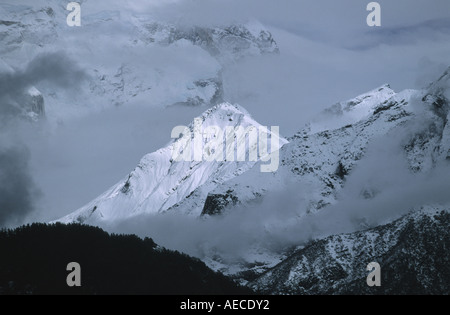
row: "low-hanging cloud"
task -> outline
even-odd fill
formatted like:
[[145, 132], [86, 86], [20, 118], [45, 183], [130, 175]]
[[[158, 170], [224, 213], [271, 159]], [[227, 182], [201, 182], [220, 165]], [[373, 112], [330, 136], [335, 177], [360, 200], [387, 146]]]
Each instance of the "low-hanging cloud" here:
[[28, 64], [24, 69], [0, 74], [0, 94], [2, 97], [7, 96], [12, 96], [16, 93], [23, 92], [24, 89], [41, 82], [46, 81], [58, 87], [66, 88], [71, 87], [75, 87], [86, 77], [86, 73], [74, 63], [72, 59], [64, 52], [53, 52], [51, 53], [44, 53], [37, 56], [32, 60]]
[[35, 209], [35, 200], [41, 194], [30, 175], [29, 167], [30, 155], [26, 147], [17, 145], [7, 148], [0, 147], [0, 227], [21, 224]]
[[239, 207], [231, 209], [226, 215], [203, 218], [182, 215], [175, 213], [169, 213], [154, 215], [142, 215], [111, 226], [102, 226], [108, 230], [123, 233], [133, 233], [142, 237], [149, 236], [162, 246], [181, 251], [200, 258], [211, 257], [218, 255], [225, 261], [232, 263], [248, 259], [250, 262], [249, 253], [253, 248], [263, 248], [273, 252], [282, 252], [290, 235], [283, 232], [289, 228], [289, 222], [297, 217], [299, 205], [304, 204], [302, 198], [296, 189], [293, 187], [287, 191], [274, 193], [267, 196], [256, 205], [249, 207]]

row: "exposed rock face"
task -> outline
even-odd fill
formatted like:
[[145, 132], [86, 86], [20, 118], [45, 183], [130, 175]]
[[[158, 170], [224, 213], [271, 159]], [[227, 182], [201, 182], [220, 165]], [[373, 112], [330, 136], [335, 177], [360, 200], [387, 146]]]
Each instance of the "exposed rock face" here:
[[23, 105], [25, 110], [29, 117], [30, 117], [35, 120], [41, 119], [41, 118], [45, 117], [45, 106], [44, 99], [42, 95], [36, 88], [33, 87], [29, 89], [25, 95], [25, 101]]
[[204, 207], [202, 213], [202, 215], [216, 215], [221, 213], [226, 207], [235, 205], [238, 203], [238, 199], [230, 193], [233, 191], [228, 191], [227, 194], [221, 194], [209, 195], [206, 199]]
[[202, 47], [223, 64], [232, 61], [236, 61], [242, 58], [254, 55], [279, 53], [279, 47], [269, 31], [264, 28], [261, 24], [254, 22], [247, 25], [233, 25], [221, 28], [211, 28], [194, 26], [186, 29], [181, 29], [168, 25], [155, 25], [149, 28], [152, 40], [156, 36], [158, 32], [165, 32], [169, 35], [159, 42], [169, 44], [184, 39], [189, 41], [195, 45]]

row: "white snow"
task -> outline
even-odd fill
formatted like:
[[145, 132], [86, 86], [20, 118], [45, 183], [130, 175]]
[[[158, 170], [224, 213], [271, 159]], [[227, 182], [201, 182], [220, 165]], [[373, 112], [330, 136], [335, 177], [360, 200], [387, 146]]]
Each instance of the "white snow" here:
[[323, 131], [337, 129], [357, 122], [370, 116], [373, 112], [375, 108], [395, 95], [395, 92], [386, 84], [371, 91], [358, 96], [357, 97], [347, 101], [335, 104], [310, 123], [310, 133], [313, 134]]
[[36, 88], [34, 87], [30, 87], [27, 92], [29, 92], [27, 93], [31, 96], [39, 96], [41, 95], [40, 91]]

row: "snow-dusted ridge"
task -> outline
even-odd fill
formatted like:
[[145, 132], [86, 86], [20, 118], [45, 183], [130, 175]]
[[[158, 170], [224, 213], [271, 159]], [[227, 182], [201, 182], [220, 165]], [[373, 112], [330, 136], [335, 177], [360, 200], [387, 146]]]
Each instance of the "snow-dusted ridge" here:
[[317, 133], [321, 131], [336, 129], [355, 123], [370, 116], [374, 111], [376, 107], [395, 95], [397, 93], [390, 88], [389, 84], [384, 84], [378, 88], [358, 96], [350, 100], [338, 103], [328, 108], [309, 124], [311, 134]]
[[[266, 294], [299, 294], [303, 295], [324, 294], [448, 294], [450, 289], [448, 261], [449, 257], [447, 247], [450, 241], [449, 227], [450, 223], [450, 208], [437, 205], [423, 207], [389, 224], [359, 232], [331, 236], [327, 238], [313, 242], [304, 248], [298, 250], [281, 263], [248, 285], [254, 289]], [[381, 287], [369, 287], [366, 283], [367, 272], [365, 267], [371, 262], [378, 262], [381, 266]]]

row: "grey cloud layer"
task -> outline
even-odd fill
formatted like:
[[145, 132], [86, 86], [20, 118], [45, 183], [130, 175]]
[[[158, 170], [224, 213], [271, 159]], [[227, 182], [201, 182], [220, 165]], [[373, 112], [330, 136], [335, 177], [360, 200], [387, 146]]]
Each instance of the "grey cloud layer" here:
[[15, 71], [0, 73], [0, 119], [3, 119], [3, 124], [5, 124], [5, 119], [9, 120], [13, 118], [15, 112], [12, 107], [12, 103], [19, 102], [19, 107], [22, 96], [28, 88], [42, 82], [49, 84], [54, 87], [69, 89], [73, 89], [77, 87], [81, 81], [87, 77], [85, 73], [63, 52], [53, 52], [55, 53], [40, 54], [30, 61], [25, 68]]
[[30, 156], [29, 151], [23, 146], [15, 146], [6, 148], [0, 147], [0, 227], [11, 225], [19, 224], [30, 214], [35, 210], [35, 202], [40, 193], [30, 175], [30, 170], [29, 166]]
[[39, 126], [29, 126], [17, 116], [21, 113], [12, 104], [21, 105], [22, 97], [28, 87], [44, 82], [55, 88], [74, 88], [85, 78], [85, 74], [63, 53], [50, 53], [40, 55], [35, 58], [23, 69], [10, 72], [0, 73], [0, 184], [0, 226], [21, 224], [37, 208], [36, 203], [40, 195], [40, 191], [33, 178], [31, 164], [32, 158], [28, 143], [34, 133], [39, 132]]
[[64, 52], [56, 52], [54, 53], [40, 54], [33, 59], [24, 69], [11, 73], [6, 73], [0, 74], [0, 95], [5, 96], [13, 96], [14, 94], [22, 92], [26, 88], [43, 81], [49, 82], [57, 86], [65, 88], [72, 88], [77, 86], [81, 80], [85, 78], [86, 74], [74, 64], [74, 63]]

